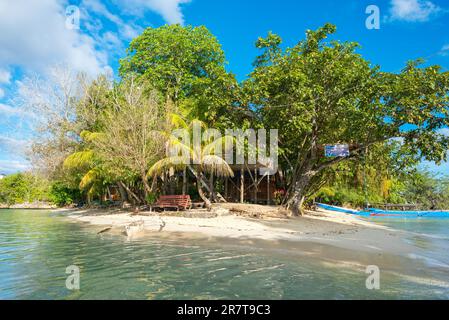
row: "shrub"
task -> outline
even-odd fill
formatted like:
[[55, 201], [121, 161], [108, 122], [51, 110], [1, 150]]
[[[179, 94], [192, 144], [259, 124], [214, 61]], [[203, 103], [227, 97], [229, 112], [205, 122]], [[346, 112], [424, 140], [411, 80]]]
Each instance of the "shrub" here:
[[77, 202], [81, 199], [81, 192], [77, 189], [73, 189], [60, 182], [56, 182], [51, 185], [49, 193], [49, 200], [53, 203], [58, 206], [63, 206], [70, 205]]

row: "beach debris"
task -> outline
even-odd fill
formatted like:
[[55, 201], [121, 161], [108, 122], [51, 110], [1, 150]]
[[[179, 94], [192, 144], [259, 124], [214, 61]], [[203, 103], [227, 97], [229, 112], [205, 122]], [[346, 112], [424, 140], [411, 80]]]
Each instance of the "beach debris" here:
[[107, 227], [103, 229], [98, 232], [97, 233], [97, 234], [101, 234], [109, 231], [112, 229], [112, 226], [108, 226], [110, 227]]
[[166, 222], [160, 217], [159, 217], [161, 222], [159, 232], [161, 232], [166, 225]]
[[142, 220], [138, 221], [136, 221], [129, 224], [125, 226], [125, 234], [129, 237], [133, 236], [143, 231], [144, 231], [144, 221]]
[[214, 208], [213, 210], [216, 216], [227, 216], [231, 214], [230, 212], [231, 210], [225, 208], [217, 207], [219, 208]]

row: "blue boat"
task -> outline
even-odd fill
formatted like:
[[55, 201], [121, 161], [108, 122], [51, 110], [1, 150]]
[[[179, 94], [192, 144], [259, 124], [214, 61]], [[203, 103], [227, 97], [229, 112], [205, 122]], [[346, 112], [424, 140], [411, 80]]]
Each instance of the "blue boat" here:
[[359, 214], [360, 212], [360, 211], [341, 207], [324, 204], [320, 203], [316, 203], [316, 205], [320, 208], [327, 210], [338, 212], [353, 214]]
[[339, 207], [325, 204], [317, 203], [316, 205], [320, 208], [332, 211], [352, 214], [360, 216], [368, 217], [391, 218], [411, 218], [409, 219], [418, 218], [449, 218], [449, 211], [396, 211], [384, 210], [372, 208], [360, 211], [356, 210]]
[[394, 211], [375, 209], [368, 209], [367, 211], [370, 217], [376, 217], [409, 218], [449, 218], [449, 211]]

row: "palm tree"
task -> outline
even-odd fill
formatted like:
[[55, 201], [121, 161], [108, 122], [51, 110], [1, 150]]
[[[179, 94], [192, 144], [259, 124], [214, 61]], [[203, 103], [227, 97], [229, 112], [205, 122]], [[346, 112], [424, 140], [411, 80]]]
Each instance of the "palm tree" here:
[[93, 151], [89, 150], [82, 150], [74, 153], [68, 156], [63, 163], [64, 169], [69, 170], [75, 170], [82, 174], [81, 180], [79, 184], [79, 189], [84, 192], [86, 192], [87, 198], [88, 203], [90, 203], [95, 195], [101, 195], [104, 178], [98, 165], [96, 165], [96, 157]]
[[103, 137], [101, 133], [91, 132], [85, 130], [80, 135], [84, 143], [84, 149], [73, 153], [64, 160], [63, 167], [65, 169], [79, 177], [80, 181], [78, 186], [81, 191], [86, 193], [88, 203], [90, 203], [94, 196], [100, 196], [105, 190], [105, 185], [116, 182], [121, 196], [122, 206], [129, 200], [134, 203], [138, 204], [142, 202], [142, 201], [127, 185], [121, 178], [119, 173], [116, 167], [111, 167], [104, 163], [98, 152], [94, 151], [96, 148], [90, 148], [90, 144], [96, 139], [102, 139]]
[[207, 130], [206, 124], [196, 119], [187, 124], [179, 115], [170, 114], [171, 126], [174, 128], [186, 130], [186, 133], [190, 138], [188, 142], [182, 140], [170, 133], [166, 132], [162, 134], [167, 138], [167, 147], [175, 149], [190, 157], [188, 159], [179, 155], [172, 155], [158, 161], [148, 170], [148, 176], [152, 176], [162, 175], [168, 170], [173, 169], [176, 171], [185, 171], [186, 167], [195, 175], [197, 182], [197, 187], [199, 195], [205, 203], [207, 208], [211, 208], [211, 201], [206, 196], [203, 190], [203, 185], [207, 188], [211, 194], [211, 199], [214, 199], [213, 186], [207, 186], [205, 179], [205, 172], [214, 176], [221, 177], [233, 177], [234, 173], [228, 164], [221, 155], [214, 154], [219, 150], [223, 150], [223, 146], [232, 146], [232, 144], [226, 143], [234, 138], [227, 135], [211, 141], [209, 139], [201, 139], [200, 145], [192, 146], [191, 142], [195, 131], [202, 133]]

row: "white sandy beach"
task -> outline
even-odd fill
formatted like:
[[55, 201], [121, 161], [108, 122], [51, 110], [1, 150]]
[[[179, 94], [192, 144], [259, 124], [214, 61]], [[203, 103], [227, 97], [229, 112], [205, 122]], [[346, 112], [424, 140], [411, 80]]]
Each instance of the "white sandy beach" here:
[[68, 212], [68, 217], [83, 222], [98, 226], [98, 232], [109, 226], [114, 231], [123, 230], [125, 226], [138, 221], [143, 221], [145, 231], [149, 233], [167, 234], [172, 233], [196, 233], [209, 237], [245, 240], [251, 239], [256, 240], [318, 243], [331, 245], [340, 248], [374, 253], [378, 252], [397, 253], [403, 254], [408, 252], [407, 247], [400, 239], [400, 232], [383, 227], [349, 214], [321, 210], [309, 212], [303, 217], [283, 219], [279, 218], [255, 219], [230, 214], [228, 210], [221, 208], [213, 208], [219, 212], [218, 216], [211, 218], [184, 217], [153, 213], [142, 215], [136, 215], [121, 211], [113, 212], [97, 210], [77, 210]]

